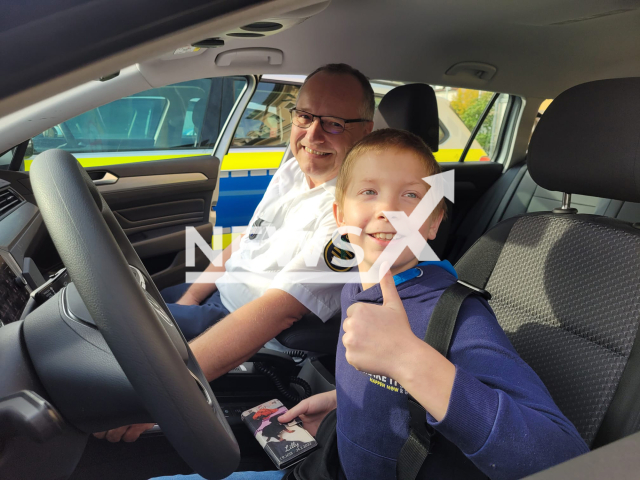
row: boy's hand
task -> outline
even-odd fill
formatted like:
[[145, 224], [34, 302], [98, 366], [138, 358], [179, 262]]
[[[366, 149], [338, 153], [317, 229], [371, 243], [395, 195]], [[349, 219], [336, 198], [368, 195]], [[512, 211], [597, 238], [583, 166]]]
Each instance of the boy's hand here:
[[352, 304], [347, 311], [347, 317], [343, 323], [344, 334], [342, 340], [346, 350], [346, 360], [357, 369], [372, 374], [383, 375], [396, 378], [398, 368], [403, 360], [403, 355], [416, 340], [420, 341], [412, 332], [405, 309], [398, 293], [391, 272], [387, 272], [380, 282], [383, 298], [383, 306], [361, 303]]
[[337, 404], [336, 390], [318, 394], [305, 399], [277, 419], [282, 423], [287, 423], [293, 420], [295, 417], [300, 416], [304, 427], [311, 435], [315, 437], [319, 426], [323, 419], [328, 413], [336, 408]]

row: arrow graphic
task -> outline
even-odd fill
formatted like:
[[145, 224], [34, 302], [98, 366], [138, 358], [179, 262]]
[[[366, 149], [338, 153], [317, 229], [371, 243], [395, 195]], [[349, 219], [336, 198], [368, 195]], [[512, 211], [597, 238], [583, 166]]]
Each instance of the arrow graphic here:
[[[455, 170], [449, 171], [423, 178], [425, 182], [431, 186], [427, 193], [409, 216], [403, 211], [385, 211], [384, 214], [396, 230], [398, 238], [393, 239], [378, 258], [367, 274], [367, 282], [376, 283], [396, 261], [406, 247], [410, 249], [419, 261], [439, 261], [438, 257], [423, 237], [419, 230], [429, 217], [443, 198], [447, 198], [452, 202], [454, 201], [455, 179]], [[382, 265], [386, 263], [386, 268], [382, 271]]]

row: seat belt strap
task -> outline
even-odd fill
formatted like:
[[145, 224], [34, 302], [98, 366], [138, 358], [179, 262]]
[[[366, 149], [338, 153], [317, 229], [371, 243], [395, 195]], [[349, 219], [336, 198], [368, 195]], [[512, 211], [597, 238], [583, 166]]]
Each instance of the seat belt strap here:
[[[451, 340], [458, 314], [463, 302], [469, 295], [478, 294], [490, 300], [488, 292], [465, 283], [458, 281], [445, 290], [436, 304], [430, 318], [424, 341], [446, 357], [449, 351]], [[397, 462], [397, 480], [415, 480], [428, 454], [434, 429], [426, 423], [426, 410], [410, 394], [407, 401], [410, 414], [410, 435], [400, 451]]]

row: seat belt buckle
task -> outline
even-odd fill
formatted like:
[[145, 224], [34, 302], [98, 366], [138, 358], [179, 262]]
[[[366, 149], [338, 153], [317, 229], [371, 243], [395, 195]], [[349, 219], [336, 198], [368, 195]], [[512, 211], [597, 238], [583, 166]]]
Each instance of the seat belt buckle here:
[[480, 295], [488, 301], [491, 300], [492, 296], [489, 292], [485, 290], [458, 279], [457, 282], [458, 283], [474, 291]]

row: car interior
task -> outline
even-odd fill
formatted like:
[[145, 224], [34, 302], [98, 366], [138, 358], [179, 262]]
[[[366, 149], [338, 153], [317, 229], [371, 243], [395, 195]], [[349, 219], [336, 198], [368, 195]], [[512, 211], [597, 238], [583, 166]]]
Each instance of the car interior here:
[[[241, 412], [277, 397], [289, 408], [303, 398], [335, 388], [335, 356], [342, 313], [325, 322], [309, 314], [276, 337], [290, 352], [262, 351], [209, 384], [159, 293], [163, 288], [183, 282], [186, 274], [203, 271], [210, 261], [203, 249], [185, 246], [185, 228], [192, 227], [209, 245], [216, 225], [215, 207], [221, 192], [221, 167], [242, 116], [262, 75], [306, 75], [322, 64], [345, 62], [371, 78], [394, 82], [377, 107], [373, 127], [409, 130], [437, 152], [440, 132], [435, 85], [480, 90], [508, 98], [490, 162], [441, 162], [442, 171], [455, 171], [455, 199], [432, 247], [439, 258], [451, 261], [462, 280], [491, 294], [490, 305], [519, 355], [539, 374], [559, 408], [574, 424], [592, 452], [529, 478], [636, 478], [640, 460], [640, 230], [640, 3], [633, 0], [499, 3], [360, 0], [193, 1], [187, 5], [143, 0], [98, 5], [89, 13], [73, 2], [36, 11], [29, 2], [10, 13], [12, 28], [0, 28], [1, 45], [24, 45], [4, 52], [8, 74], [0, 78], [0, 154], [0, 229], [0, 475], [0, 479], [139, 479], [196, 472], [207, 478], [223, 478], [237, 470], [271, 470], [272, 462], [241, 421]], [[246, 78], [227, 118], [216, 127], [217, 138], [207, 152], [136, 162], [125, 156], [116, 164], [81, 167], [71, 153], [58, 149], [45, 150], [25, 169], [30, 140], [44, 131], [92, 109], [147, 90], [198, 79]], [[143, 421], [159, 424], [134, 443], [98, 441], [91, 433]], [[464, 149], [468, 151], [492, 105], [488, 105]], [[205, 102], [195, 101], [192, 116], [204, 117]], [[294, 161], [288, 148], [280, 162]], [[37, 49], [49, 43], [47, 58]], [[541, 115], [540, 106], [546, 100], [553, 100]]]

